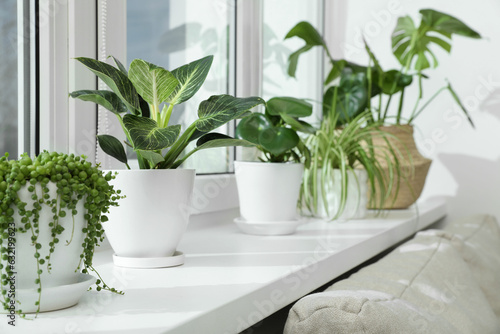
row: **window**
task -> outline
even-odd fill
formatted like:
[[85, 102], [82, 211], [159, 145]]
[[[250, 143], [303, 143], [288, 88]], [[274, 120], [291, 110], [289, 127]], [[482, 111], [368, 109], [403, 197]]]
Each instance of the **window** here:
[[[317, 103], [321, 101], [321, 84], [323, 75], [322, 50], [317, 48], [302, 56], [296, 76], [298, 80], [287, 76], [287, 61], [290, 54], [301, 47], [303, 42], [297, 38], [284, 39], [289, 30], [301, 21], [308, 21], [320, 31], [322, 30], [323, 1], [319, 0], [304, 1], [300, 0], [264, 0], [263, 5], [263, 34], [262, 38], [263, 48], [263, 64], [262, 97], [266, 100], [275, 96], [290, 96], [309, 99], [315, 102], [314, 108], [318, 109]], [[287, 11], [287, 15], [275, 15], [284, 9], [282, 8], [294, 8]]]
[[[215, 94], [230, 94], [242, 97], [259, 95], [266, 99], [280, 94], [320, 101], [323, 61], [320, 50], [308, 53], [301, 61], [297, 74], [301, 80], [290, 79], [286, 73], [286, 65], [289, 54], [300, 46], [300, 41], [293, 39], [284, 41], [285, 33], [301, 20], [308, 20], [321, 31], [328, 1], [320, 0], [305, 1], [301, 0], [146, 0], [112, 0], [79, 1], [61, 0], [22, 0], [27, 3], [36, 4], [40, 22], [38, 29], [38, 56], [40, 81], [39, 90], [38, 117], [39, 148], [84, 154], [107, 169], [125, 168], [121, 163], [104, 154], [96, 145], [96, 134], [108, 133], [123, 139], [123, 133], [114, 116], [107, 111], [90, 103], [68, 98], [68, 92], [80, 89], [106, 88], [91, 73], [72, 58], [82, 56], [113, 62], [107, 58], [111, 54], [128, 65], [134, 58], [142, 58], [171, 70], [177, 67], [210, 54], [215, 56], [208, 79], [191, 104], [186, 104], [184, 113], [177, 107], [177, 121], [186, 124], [194, 120], [199, 102]], [[184, 167], [197, 169], [199, 173], [222, 173], [231, 172], [235, 148], [201, 151], [192, 156]], [[218, 130], [234, 136], [234, 123]], [[274, 11], [289, 8], [285, 17], [273, 15]]]
[[[234, 94], [234, 36], [234, 6], [231, 1], [186, 0], [188, 1], [166, 0], [130, 0], [121, 2], [101, 1], [99, 8], [100, 16], [100, 60], [105, 60], [108, 55], [112, 55], [129, 65], [133, 59], [140, 58], [170, 70], [209, 55], [214, 55], [214, 60], [207, 79], [201, 89], [192, 99], [176, 107], [172, 116], [173, 123], [180, 123], [184, 129], [196, 119], [199, 103], [212, 95], [227, 94]], [[221, 148], [198, 152], [183, 164], [182, 168], [196, 168], [198, 173], [220, 173], [229, 172], [234, 154], [234, 148]], [[234, 125], [230, 124], [216, 131], [232, 136]], [[99, 112], [99, 122], [107, 120], [109, 115]], [[126, 13], [123, 17], [116, 17], [117, 13]]]
[[18, 40], [17, 15], [17, 4], [16, 0], [5, 0], [0, 3], [0, 102], [0, 156], [9, 151], [12, 157], [18, 156], [18, 102], [16, 98], [18, 91], [18, 69], [18, 55], [17, 44]]

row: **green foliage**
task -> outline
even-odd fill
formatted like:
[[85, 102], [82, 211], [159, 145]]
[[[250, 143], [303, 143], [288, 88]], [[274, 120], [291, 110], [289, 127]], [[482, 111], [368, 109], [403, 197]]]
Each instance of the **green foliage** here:
[[[401, 64], [403, 68], [384, 71], [373, 53], [365, 42], [366, 50], [370, 58], [370, 65], [366, 67], [355, 64], [343, 59], [337, 60], [332, 57], [324, 41], [318, 31], [309, 22], [301, 22], [291, 29], [285, 38], [298, 37], [304, 41], [305, 45], [289, 56], [288, 66], [288, 74], [294, 78], [300, 56], [314, 47], [319, 46], [323, 48], [331, 64], [331, 69], [324, 83], [324, 114], [333, 110], [340, 114], [337, 124], [342, 125], [368, 109], [372, 110], [371, 120], [377, 119], [383, 122], [389, 122], [388, 111], [394, 96], [399, 95], [399, 100], [397, 112], [394, 123], [401, 124], [402, 120], [402, 111], [405, 89], [415, 81], [418, 81], [419, 94], [407, 123], [411, 124], [414, 120], [435, 97], [443, 91], [448, 91], [467, 117], [473, 127], [472, 120], [449, 83], [435, 94], [419, 109], [419, 105], [423, 97], [422, 88], [423, 84], [422, 79], [428, 77], [422, 72], [431, 67], [431, 62], [434, 69], [438, 64], [437, 57], [431, 47], [437, 46], [447, 52], [451, 52], [451, 39], [453, 35], [458, 35], [478, 39], [482, 37], [461, 21], [447, 14], [429, 9], [424, 9], [420, 11], [422, 19], [418, 28], [409, 16], [400, 17], [392, 35], [392, 52]], [[378, 95], [378, 104], [374, 107], [371, 100]], [[383, 96], [389, 97], [383, 100]]]
[[[183, 155], [184, 151], [190, 142], [203, 136], [231, 121], [246, 116], [256, 106], [265, 102], [259, 97], [238, 98], [228, 95], [212, 96], [199, 104], [198, 119], [182, 131], [181, 125], [169, 125], [174, 106], [193, 98], [205, 81], [213, 60], [213, 56], [208, 56], [170, 71], [140, 59], [133, 60], [128, 70], [114, 57], [116, 67], [94, 59], [82, 57], [76, 59], [103, 80], [111, 90], [83, 90], [72, 92], [71, 97], [96, 103], [110, 111], [118, 118], [127, 139], [126, 144], [131, 146], [137, 155], [140, 169], [162, 169], [177, 168], [190, 156], [199, 150], [214, 147], [224, 147], [237, 145], [248, 146], [254, 145], [246, 141], [225, 136], [224, 140], [216, 136], [206, 136], [203, 145], [199, 145]], [[107, 135], [98, 137], [99, 144], [104, 152], [129, 166], [123, 145], [117, 138]], [[212, 138], [218, 142], [209, 145], [205, 142]]]
[[449, 53], [451, 50], [451, 38], [453, 34], [478, 39], [482, 37], [476, 32], [459, 20], [449, 15], [430, 9], [419, 10], [422, 18], [419, 26], [417, 28], [411, 17], [407, 16], [399, 18], [396, 26], [392, 35], [392, 43], [393, 53], [406, 70], [413, 68], [416, 72], [420, 72], [425, 69], [431, 67], [431, 59], [432, 57], [433, 67], [437, 67], [438, 63], [437, 58], [430, 47], [433, 44], [440, 47]]
[[[348, 171], [357, 168], [363, 168], [367, 171], [371, 194], [371, 207], [381, 207], [390, 194], [395, 172], [399, 168], [398, 155], [390, 145], [386, 147], [378, 147], [373, 144], [373, 138], [377, 136], [385, 138], [385, 134], [378, 130], [380, 123], [371, 121], [370, 111], [365, 111], [343, 126], [339, 125], [339, 113], [331, 113], [324, 118], [316, 135], [309, 136], [306, 140], [306, 144], [311, 151], [311, 164], [304, 172], [303, 183], [301, 188], [300, 201], [312, 215], [320, 215], [322, 208], [332, 220], [338, 218], [343, 212], [346, 204]], [[339, 208], [334, 215], [330, 213], [327, 198], [328, 191], [332, 188], [334, 182], [341, 182], [341, 196]], [[339, 169], [341, 180], [333, 180], [333, 169]], [[380, 191], [377, 195], [380, 201], [374, 204], [376, 188]]]
[[[96, 272], [93, 266], [93, 259], [94, 251], [104, 239], [104, 231], [101, 223], [108, 220], [106, 214], [111, 206], [117, 206], [118, 200], [122, 197], [119, 190], [114, 189], [108, 182], [115, 177], [111, 172], [105, 173], [85, 160], [84, 156], [77, 156], [45, 151], [32, 160], [25, 152], [18, 160], [9, 160], [8, 152], [0, 160], [0, 236], [1, 256], [4, 260], [8, 253], [7, 244], [15, 241], [15, 234], [24, 233], [31, 235], [32, 244], [23, 245], [22, 247], [32, 247], [34, 256], [37, 262], [38, 272], [37, 284], [40, 296], [42, 291], [41, 274], [45, 272], [50, 272], [51, 264], [51, 256], [59, 243], [59, 237], [66, 228], [74, 228], [74, 226], [64, 226], [59, 218], [81, 214], [85, 215], [86, 225], [83, 230], [85, 237], [82, 246], [81, 260], [75, 271], [81, 270], [81, 273]], [[8, 279], [15, 273], [9, 265], [0, 267], [0, 287], [3, 292], [5, 287], [10, 285]], [[48, 245], [39, 244], [40, 224], [48, 224], [51, 228], [52, 241]], [[53, 221], [39, 221], [40, 213], [44, 206], [54, 213]], [[33, 203], [29, 205], [18, 197], [19, 191], [26, 188], [30, 192]], [[98, 290], [104, 289], [118, 293], [122, 293], [104, 284], [101, 278], [96, 285]], [[50, 182], [57, 187], [57, 194], [56, 198], [51, 198], [48, 187]], [[10, 299], [2, 292], [1, 303], [6, 311], [10, 303]], [[77, 212], [77, 205], [80, 201], [84, 201], [85, 212]], [[40, 249], [48, 249], [48, 254], [44, 258], [40, 254]], [[19, 221], [14, 221], [15, 212], [19, 217]], [[40, 311], [40, 297], [36, 305]], [[17, 313], [22, 315], [22, 310], [18, 309]]]
[[306, 117], [312, 115], [312, 105], [303, 100], [290, 97], [276, 97], [267, 101], [265, 114], [255, 113], [248, 116], [240, 121], [237, 127], [236, 132], [237, 137], [254, 144], [264, 155], [263, 161], [274, 162], [286, 162], [292, 160], [298, 162], [303, 162], [308, 166], [310, 154], [297, 132], [301, 132], [309, 134], [315, 133], [316, 130], [309, 124], [299, 119], [301, 117]]

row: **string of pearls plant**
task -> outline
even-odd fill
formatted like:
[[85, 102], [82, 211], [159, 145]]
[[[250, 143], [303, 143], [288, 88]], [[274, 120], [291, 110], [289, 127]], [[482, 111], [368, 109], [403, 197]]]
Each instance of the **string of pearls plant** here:
[[[44, 151], [32, 160], [25, 152], [18, 160], [9, 160], [9, 153], [0, 158], [0, 239], [1, 250], [0, 275], [1, 302], [5, 310], [15, 302], [8, 295], [9, 278], [15, 273], [15, 269], [8, 265], [8, 254], [17, 233], [27, 233], [31, 234], [31, 245], [25, 245], [21, 247], [32, 247], [33, 255], [36, 259], [37, 272], [38, 276], [34, 282], [37, 287], [38, 299], [34, 304], [38, 306], [36, 314], [40, 311], [42, 285], [41, 274], [52, 270], [51, 256], [58, 245], [71, 243], [75, 228], [75, 215], [79, 214], [77, 207], [78, 201], [84, 201], [84, 218], [86, 223], [82, 231], [84, 235], [79, 263], [75, 271], [85, 273], [94, 272], [98, 277], [96, 283], [98, 292], [103, 289], [120, 294], [124, 294], [105, 284], [93, 266], [94, 251], [104, 239], [104, 231], [101, 223], [108, 220], [106, 214], [110, 206], [117, 206], [119, 199], [124, 197], [108, 182], [116, 177], [111, 172], [105, 173], [87, 161], [85, 156]], [[48, 222], [40, 222], [40, 213], [43, 207], [49, 207], [53, 215], [48, 224], [51, 232], [51, 240], [46, 246], [39, 242], [40, 225]], [[19, 198], [19, 191], [26, 187], [33, 201], [30, 205]], [[65, 229], [72, 229], [71, 238], [64, 243], [58, 238]], [[73, 226], [63, 226], [60, 219], [70, 215], [73, 219]], [[53, 183], [57, 189], [57, 195], [53, 199], [49, 192], [49, 183]], [[48, 255], [41, 256], [41, 250], [48, 246]], [[16, 313], [23, 316], [22, 309], [16, 309]], [[13, 238], [12, 226], [15, 226], [15, 233]]]

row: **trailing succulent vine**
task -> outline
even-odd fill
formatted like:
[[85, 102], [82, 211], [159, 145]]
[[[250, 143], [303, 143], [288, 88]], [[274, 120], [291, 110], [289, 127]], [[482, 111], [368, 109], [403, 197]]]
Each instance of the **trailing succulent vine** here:
[[[117, 201], [124, 196], [108, 182], [116, 177], [111, 172], [105, 173], [87, 161], [85, 156], [44, 151], [32, 160], [25, 152], [18, 160], [9, 160], [9, 153], [0, 158], [0, 252], [1, 256], [0, 269], [0, 284], [1, 294], [0, 301], [6, 311], [15, 302], [7, 293], [10, 283], [9, 279], [16, 271], [14, 266], [8, 265], [9, 254], [15, 246], [15, 235], [21, 233], [31, 233], [31, 245], [23, 245], [23, 247], [32, 247], [37, 267], [37, 277], [35, 281], [39, 297], [35, 304], [39, 313], [42, 287], [41, 273], [51, 272], [51, 256], [58, 245], [72, 243], [72, 237], [64, 242], [58, 239], [63, 231], [69, 228], [74, 233], [74, 217], [78, 214], [77, 205], [79, 201], [84, 201], [84, 218], [86, 223], [83, 229], [84, 237], [79, 263], [75, 271], [85, 273], [94, 272], [99, 278], [96, 282], [98, 292], [103, 289], [122, 294], [123, 293], [105, 284], [93, 266], [93, 257], [95, 249], [104, 240], [104, 231], [101, 223], [108, 220], [106, 214], [110, 206], [118, 206]], [[51, 241], [47, 245], [39, 243], [40, 224], [48, 223], [40, 221], [40, 213], [44, 207], [50, 209], [53, 214], [52, 219], [48, 224], [51, 230]], [[26, 188], [31, 195], [32, 203], [28, 204], [20, 199], [19, 192]], [[72, 215], [73, 226], [63, 226], [60, 219]], [[57, 194], [54, 199], [49, 192], [51, 182], [57, 189]], [[48, 255], [42, 256], [40, 251], [44, 248], [48, 250]], [[22, 309], [16, 309], [16, 314], [23, 315]]]

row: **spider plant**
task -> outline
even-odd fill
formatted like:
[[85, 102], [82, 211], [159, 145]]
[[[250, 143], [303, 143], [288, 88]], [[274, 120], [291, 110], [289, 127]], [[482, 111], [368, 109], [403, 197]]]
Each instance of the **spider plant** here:
[[[386, 142], [386, 134], [379, 130], [380, 123], [372, 121], [369, 109], [363, 112], [353, 118], [349, 123], [340, 124], [340, 114], [333, 109], [322, 121], [319, 129], [316, 134], [308, 137], [305, 141], [311, 152], [311, 162], [309, 168], [305, 169], [300, 198], [300, 202], [304, 205], [303, 209], [315, 216], [320, 216], [322, 212], [326, 212], [326, 216], [331, 220], [339, 218], [344, 211], [348, 197], [348, 183], [350, 177], [354, 177], [358, 188], [361, 189], [362, 184], [354, 172], [357, 169], [365, 169], [369, 185], [369, 194], [360, 194], [359, 205], [364, 203], [362, 196], [368, 196], [370, 200], [369, 207], [381, 207], [391, 191], [395, 180], [399, 174], [399, 153], [390, 146], [380, 147], [373, 144], [373, 137], [381, 136]], [[336, 183], [340, 183], [340, 200], [337, 208], [331, 208], [328, 202], [328, 195]]]

